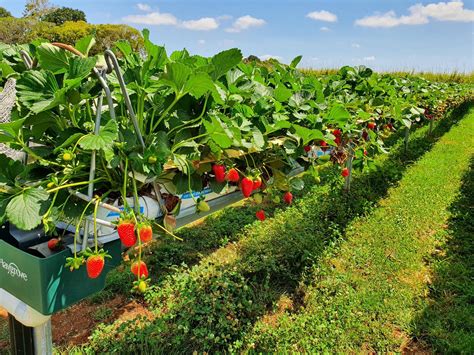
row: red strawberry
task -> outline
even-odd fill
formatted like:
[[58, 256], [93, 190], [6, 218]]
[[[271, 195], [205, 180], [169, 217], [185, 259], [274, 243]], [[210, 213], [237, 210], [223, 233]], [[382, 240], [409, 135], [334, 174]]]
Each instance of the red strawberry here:
[[334, 140], [337, 145], [339, 145], [341, 142], [341, 137], [340, 136], [336, 136], [335, 140]]
[[304, 146], [304, 151], [307, 153], [311, 151], [311, 147], [307, 145], [308, 146]]
[[151, 241], [153, 237], [153, 233], [152, 228], [151, 226], [147, 224], [144, 224], [140, 226], [138, 231], [140, 239], [142, 243], [147, 243]]
[[283, 199], [286, 204], [291, 205], [293, 198], [293, 197], [292, 193], [288, 191], [289, 192], [285, 192], [284, 196], [283, 194]]
[[363, 131], [362, 133], [362, 137], [366, 142], [368, 139], [368, 133], [365, 131]]
[[375, 122], [369, 122], [367, 125], [368, 128], [372, 130], [373, 130], [377, 127], [376, 126]]
[[261, 221], [264, 221], [266, 218], [264, 210], [258, 210], [256, 213], [256, 218]]
[[142, 261], [141, 260], [139, 265], [138, 261], [136, 261], [132, 263], [131, 267], [131, 271], [134, 275], [139, 277], [140, 279], [143, 275], [146, 279], [147, 278], [149, 274], [148, 272], [147, 265]]
[[326, 142], [323, 140], [322, 139], [319, 143], [321, 147], [326, 147], [328, 145], [327, 142]]
[[104, 259], [104, 255], [92, 254], [87, 258], [86, 262], [86, 266], [88, 277], [94, 279], [98, 277], [101, 273], [104, 267], [105, 262]]
[[224, 182], [226, 174], [225, 173], [225, 165], [215, 164], [212, 168], [215, 175], [215, 180], [220, 183]]
[[48, 248], [52, 251], [56, 251], [56, 250], [60, 249], [61, 245], [61, 240], [57, 238], [53, 238], [49, 240], [47, 244]]
[[368, 153], [367, 150], [364, 150], [363, 154], [365, 155], [363, 156], [367, 156]]
[[231, 182], [238, 182], [240, 179], [238, 171], [234, 168], [230, 168], [226, 176], [226, 179]]
[[343, 168], [341, 172], [341, 174], [344, 178], [345, 177], [349, 176], [349, 169], [347, 168]]
[[125, 247], [131, 247], [136, 244], [137, 238], [135, 234], [135, 225], [133, 222], [125, 220], [120, 220], [120, 221], [117, 227], [117, 230], [120, 238]]
[[253, 190], [256, 190], [260, 188], [262, 184], [262, 181], [260, 177], [258, 177], [253, 180]]
[[253, 186], [254, 184], [252, 179], [245, 177], [241, 180], [241, 190], [245, 198], [250, 196], [252, 191], [253, 191]]
[[337, 137], [338, 136], [340, 136], [342, 132], [341, 131], [340, 129], [334, 129], [333, 131], [333, 135]]

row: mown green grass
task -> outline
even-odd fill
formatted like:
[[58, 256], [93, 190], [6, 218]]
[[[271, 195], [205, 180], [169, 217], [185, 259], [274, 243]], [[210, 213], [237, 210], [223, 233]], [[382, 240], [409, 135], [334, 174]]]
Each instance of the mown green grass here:
[[[191, 268], [177, 268], [147, 292], [146, 299], [155, 315], [153, 319], [138, 319], [123, 323], [100, 327], [94, 333], [90, 343], [82, 350], [93, 352], [113, 351], [136, 352], [148, 351], [178, 353], [197, 351], [237, 350], [242, 344], [238, 341], [244, 333], [282, 297], [295, 294], [303, 274], [324, 255], [325, 250], [332, 247], [353, 219], [372, 210], [379, 199], [385, 195], [388, 188], [398, 181], [406, 168], [424, 154], [449, 127], [451, 121], [446, 120], [436, 127], [431, 137], [426, 136], [427, 128], [423, 127], [412, 134], [408, 153], [404, 153], [401, 140], [393, 147], [392, 154], [380, 157], [377, 163], [377, 169], [369, 174], [359, 174], [354, 181], [352, 195], [342, 193], [342, 182], [319, 186], [313, 186], [305, 197], [296, 200], [295, 205], [284, 210], [277, 210], [271, 218], [262, 223], [254, 222], [237, 234], [236, 241], [202, 259], [200, 263]], [[328, 173], [327, 179], [332, 174], [340, 176], [337, 170]]]
[[469, 170], [464, 176], [460, 193], [449, 209], [450, 217], [446, 228], [439, 230], [435, 236], [437, 243], [436, 250], [429, 259], [432, 274], [429, 286], [429, 296], [424, 309], [416, 318], [414, 324], [414, 334], [420, 344], [429, 346], [441, 353], [460, 353], [474, 350], [474, 156]]
[[[466, 212], [466, 203], [472, 210], [472, 196], [458, 198], [464, 175], [468, 171], [470, 159], [474, 153], [474, 110], [441, 138], [434, 148], [405, 173], [398, 186], [390, 190], [389, 194], [371, 214], [354, 220], [348, 227], [338, 246], [327, 250], [323, 259], [315, 265], [310, 277], [311, 283], [304, 288], [303, 307], [294, 313], [285, 312], [270, 323], [263, 318], [244, 339], [246, 350], [283, 352], [288, 351], [372, 352], [399, 351], [409, 344], [413, 335], [420, 335], [425, 342], [412, 345], [423, 347], [428, 345], [445, 352], [460, 352], [471, 353], [473, 349], [472, 262], [472, 212]], [[426, 261], [441, 245], [444, 252], [432, 265]], [[461, 227], [449, 227], [449, 221], [461, 218]]]

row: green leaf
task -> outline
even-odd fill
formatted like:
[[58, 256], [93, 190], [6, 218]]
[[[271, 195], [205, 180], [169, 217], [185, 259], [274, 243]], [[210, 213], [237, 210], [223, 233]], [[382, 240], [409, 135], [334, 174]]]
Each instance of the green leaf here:
[[227, 73], [231, 69], [238, 65], [242, 60], [242, 54], [239, 49], [233, 48], [219, 53], [212, 57], [211, 62], [213, 69], [211, 73], [212, 79], [216, 80]]
[[90, 75], [92, 70], [97, 62], [95, 57], [88, 58], [74, 57], [70, 59], [68, 71], [65, 77], [69, 80], [66, 82], [70, 85], [73, 84], [72, 79], [81, 79], [76, 82], [79, 83], [83, 79]]
[[114, 141], [118, 139], [118, 128], [117, 124], [115, 120], [109, 120], [105, 126], [101, 126], [101, 128], [98, 135], [91, 133], [87, 135], [82, 138], [79, 144], [83, 149], [88, 150], [109, 150], [113, 148]]
[[300, 137], [303, 141], [302, 144], [305, 145], [311, 141], [314, 140], [320, 140], [324, 139], [324, 136], [322, 132], [316, 129], [311, 129], [295, 124], [291, 125], [295, 130], [296, 135]]
[[340, 125], [344, 125], [350, 118], [351, 120], [351, 115], [344, 106], [338, 104], [334, 106], [333, 106], [328, 116], [328, 120], [332, 122], [338, 123]]
[[297, 67], [297, 66], [300, 62], [302, 58], [302, 56], [300, 55], [296, 57], [291, 61], [291, 62], [289, 66], [291, 67], [289, 68], [293, 68], [293, 69]]
[[203, 121], [207, 132], [211, 138], [216, 144], [222, 148], [229, 148], [232, 144], [232, 140], [226, 132], [224, 128], [224, 123], [220, 121], [216, 116], [211, 117], [212, 122], [205, 120]]
[[3, 143], [12, 142], [16, 140], [20, 132], [22, 127], [25, 120], [26, 119], [19, 119], [21, 120], [16, 120], [11, 122], [5, 123], [0, 123], [0, 143]]
[[53, 152], [56, 153], [57, 153], [62, 149], [71, 145], [77, 141], [77, 140], [83, 136], [85, 136], [81, 133], [75, 133], [67, 138], [63, 143], [55, 148]]
[[292, 189], [299, 191], [303, 189], [304, 187], [304, 183], [303, 179], [299, 178], [300, 177], [295, 177], [290, 180], [290, 185]]
[[284, 102], [288, 100], [292, 95], [293, 94], [291, 90], [287, 88], [282, 84], [279, 84], [276, 88], [273, 93], [276, 100], [280, 102]]
[[44, 69], [49, 70], [56, 74], [63, 73], [67, 71], [69, 66], [70, 55], [67, 51], [52, 45], [48, 43], [43, 43], [37, 49], [36, 48], [40, 66]]
[[25, 190], [20, 194], [11, 199], [6, 208], [6, 214], [9, 221], [22, 230], [30, 230], [36, 227], [41, 223], [42, 217], [40, 213], [42, 205], [49, 198], [49, 194], [45, 190], [37, 188], [30, 188]]
[[93, 35], [89, 35], [82, 38], [76, 42], [75, 47], [78, 50], [86, 56], [87, 56], [91, 48], [95, 45], [96, 41]]
[[207, 73], [198, 73], [190, 76], [190, 77], [185, 86], [184, 91], [187, 92], [196, 98], [200, 98], [207, 93], [216, 90], [214, 83]]
[[163, 78], [166, 83], [174, 89], [176, 95], [183, 94], [186, 87], [187, 81], [192, 72], [191, 68], [184, 64], [176, 62], [166, 64], [166, 72]]

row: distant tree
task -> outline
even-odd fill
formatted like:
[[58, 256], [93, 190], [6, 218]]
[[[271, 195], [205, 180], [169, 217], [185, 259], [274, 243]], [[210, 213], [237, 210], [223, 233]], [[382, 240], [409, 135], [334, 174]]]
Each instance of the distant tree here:
[[70, 21], [74, 22], [81, 21], [87, 22], [85, 13], [83, 11], [66, 7], [61, 7], [63, 8], [58, 8], [51, 11], [41, 18], [44, 21], [54, 23], [58, 25], [62, 25], [65, 21]]
[[12, 15], [9, 11], [2, 7], [0, 7], [0, 18], [11, 17], [12, 17]]
[[26, 17], [41, 18], [54, 9], [54, 7], [50, 4], [49, 0], [28, 0], [26, 4], [25, 3], [25, 8], [23, 14], [24, 17]]

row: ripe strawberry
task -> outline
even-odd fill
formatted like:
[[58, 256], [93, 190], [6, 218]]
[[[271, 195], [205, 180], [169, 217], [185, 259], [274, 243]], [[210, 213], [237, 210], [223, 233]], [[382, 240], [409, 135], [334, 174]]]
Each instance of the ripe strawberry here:
[[363, 156], [367, 156], [368, 153], [367, 150], [364, 150], [363, 154], [365, 155]]
[[311, 151], [311, 147], [307, 145], [305, 146], [304, 147], [304, 151], [307, 153]]
[[321, 147], [327, 147], [328, 143], [323, 140], [322, 139], [319, 143]]
[[338, 136], [340, 136], [342, 132], [341, 131], [340, 129], [334, 129], [333, 131], [333, 135], [337, 137]]
[[133, 222], [126, 220], [120, 220], [117, 229], [120, 238], [125, 247], [131, 247], [136, 244], [137, 238], [135, 234], [135, 225]]
[[143, 224], [140, 226], [138, 231], [140, 239], [142, 243], [146, 243], [150, 242], [153, 238], [153, 232], [152, 227], [148, 224]]
[[286, 204], [291, 205], [293, 198], [293, 197], [292, 193], [288, 191], [289, 192], [285, 192], [284, 196], [283, 194], [283, 199]]
[[244, 177], [241, 182], [241, 190], [243, 194], [246, 198], [250, 196], [253, 189], [254, 184], [253, 180], [250, 179], [246, 177]]
[[341, 172], [341, 174], [344, 178], [345, 177], [349, 176], [349, 169], [347, 168], [343, 168]]
[[139, 265], [138, 261], [136, 261], [131, 264], [131, 271], [134, 275], [139, 277], [140, 278], [144, 277], [147, 278], [149, 274], [148, 271], [146, 263], [142, 261], [141, 261]]
[[336, 136], [335, 140], [334, 140], [337, 145], [340, 145], [342, 140], [341, 141], [341, 137], [340, 136]]
[[256, 218], [261, 221], [264, 221], [266, 217], [265, 218], [265, 214], [264, 210], [258, 210], [256, 213]]
[[262, 181], [260, 177], [258, 177], [253, 180], [253, 190], [256, 190], [260, 188], [262, 184]]
[[238, 182], [240, 179], [238, 171], [234, 168], [230, 168], [226, 176], [226, 179], [231, 182]]
[[87, 258], [86, 262], [86, 266], [88, 277], [94, 279], [100, 276], [101, 273], [104, 267], [105, 262], [104, 260], [104, 256], [99, 254], [92, 254]]
[[225, 173], [225, 165], [215, 164], [212, 168], [215, 175], [215, 180], [220, 183], [224, 182], [226, 174]]
[[373, 130], [377, 127], [376, 126], [375, 122], [369, 122], [367, 125], [368, 128], [372, 130]]
[[59, 250], [61, 247], [61, 240], [57, 238], [53, 238], [48, 241], [47, 245], [50, 250], [53, 251]]

